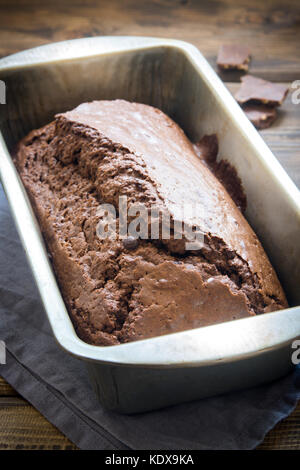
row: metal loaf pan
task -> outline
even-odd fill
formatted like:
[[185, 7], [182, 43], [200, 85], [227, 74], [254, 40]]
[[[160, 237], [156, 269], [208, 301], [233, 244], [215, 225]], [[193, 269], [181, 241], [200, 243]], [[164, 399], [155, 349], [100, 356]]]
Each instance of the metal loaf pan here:
[[[93, 384], [100, 401], [107, 407], [120, 412], [131, 413], [154, 409], [177, 403], [252, 386], [273, 380], [287, 373], [291, 368], [292, 341], [300, 335], [300, 197], [297, 189], [225, 87], [198, 50], [190, 44], [173, 40], [137, 37], [107, 37], [82, 39], [48, 45], [13, 55], [0, 61], [0, 80], [6, 81], [7, 105], [0, 105], [0, 168], [2, 181], [50, 323], [56, 340], [65, 351], [81, 359], [88, 366]], [[117, 98], [146, 103], [160, 108], [174, 119], [194, 142], [205, 134], [217, 133], [220, 145], [220, 157], [228, 159], [236, 168], [243, 182], [248, 198], [247, 218], [261, 240], [281, 280], [292, 308], [277, 312], [111, 347], [96, 347], [85, 343], [77, 337], [69, 317], [50, 265], [42, 238], [28, 199], [10, 157], [13, 146], [28, 132], [51, 121], [55, 113], [66, 111], [85, 101]]]

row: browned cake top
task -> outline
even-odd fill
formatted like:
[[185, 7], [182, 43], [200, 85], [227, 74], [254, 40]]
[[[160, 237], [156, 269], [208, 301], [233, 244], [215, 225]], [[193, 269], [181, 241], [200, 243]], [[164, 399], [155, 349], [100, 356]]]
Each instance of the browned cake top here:
[[95, 101], [91, 103], [84, 103], [73, 110], [62, 115], [62, 119], [88, 126], [96, 130], [112, 142], [119, 144], [130, 152], [142, 158], [145, 163], [147, 173], [164, 205], [175, 219], [182, 217], [181, 208], [183, 203], [200, 205], [202, 209], [192, 220], [184, 219], [184, 221], [199, 226], [204, 233], [222, 240], [230, 250], [247, 262], [252, 273], [258, 275], [266, 292], [280, 297], [281, 290], [275, 274], [256, 236], [245, 219], [223, 187], [207, 167], [198, 158], [191, 143], [178, 125], [158, 109], [146, 105], [119, 100], [113, 101]]

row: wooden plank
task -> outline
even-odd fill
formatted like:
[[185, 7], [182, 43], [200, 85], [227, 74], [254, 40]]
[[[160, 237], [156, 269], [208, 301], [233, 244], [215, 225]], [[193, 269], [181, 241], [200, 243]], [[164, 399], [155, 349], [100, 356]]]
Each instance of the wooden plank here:
[[18, 449], [31, 450], [35, 449], [52, 450], [69, 450], [76, 449], [76, 446], [72, 443], [56, 428], [51, 424], [36, 410], [25, 400], [0, 376], [0, 450]]
[[0, 378], [0, 397], [9, 396], [16, 396], [18, 395], [16, 391], [1, 377]]
[[75, 450], [76, 446], [72, 443], [59, 431], [51, 424], [36, 410], [28, 404], [25, 406], [11, 406], [1, 409], [0, 414], [0, 450], [10, 450], [14, 449], [31, 450]]
[[298, 46], [300, 42], [300, 2], [296, 0], [285, 2], [278, 0], [239, 0], [211, 0], [207, 3], [196, 0], [157, 0], [153, 3], [146, 0], [126, 0], [121, 3], [119, 0], [93, 0], [65, 2], [53, 0], [43, 6], [36, 0], [2, 0], [0, 7], [0, 57], [22, 50], [51, 42], [88, 36], [109, 35], [129, 35], [167, 37], [189, 41], [199, 48], [214, 67], [219, 44], [231, 42], [241, 42], [250, 46], [253, 56], [251, 72], [263, 77], [278, 81], [292, 81], [300, 78], [300, 66]]
[[300, 401], [297, 407], [293, 413], [286, 419], [277, 424], [275, 428], [269, 432], [265, 438], [263, 443], [258, 447], [258, 450], [300, 450]]
[[28, 406], [27, 401], [22, 398], [18, 396], [10, 396], [6, 397], [0, 397], [0, 410], [4, 409], [4, 408], [20, 406]]
[[[300, 128], [299, 124], [300, 120], [300, 104], [297, 105], [292, 103], [290, 92], [284, 103], [279, 109], [279, 114], [278, 118], [270, 128], [260, 131], [261, 135], [283, 167], [298, 187], [300, 188]], [[239, 84], [235, 83], [227, 83], [227, 86], [233, 95], [237, 91]]]

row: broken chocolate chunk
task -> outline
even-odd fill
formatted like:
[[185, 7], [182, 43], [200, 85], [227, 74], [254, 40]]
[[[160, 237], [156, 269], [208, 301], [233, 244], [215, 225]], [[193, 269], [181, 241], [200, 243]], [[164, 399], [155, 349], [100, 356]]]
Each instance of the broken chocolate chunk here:
[[231, 70], [233, 69], [238, 70], [242, 70], [247, 71], [248, 69], [250, 58], [250, 51], [248, 47], [243, 45], [222, 45], [219, 50], [217, 61], [217, 65], [223, 70]]
[[277, 117], [277, 110], [276, 108], [264, 105], [246, 104], [242, 108], [248, 118], [256, 128], [260, 130], [265, 129], [271, 126]]
[[268, 105], [273, 106], [277, 106], [281, 105], [285, 98], [288, 92], [288, 88], [282, 84], [274, 83], [249, 75], [247, 75], [241, 78], [242, 83], [240, 87], [235, 96], [236, 100], [241, 104], [252, 102], [257, 102]]

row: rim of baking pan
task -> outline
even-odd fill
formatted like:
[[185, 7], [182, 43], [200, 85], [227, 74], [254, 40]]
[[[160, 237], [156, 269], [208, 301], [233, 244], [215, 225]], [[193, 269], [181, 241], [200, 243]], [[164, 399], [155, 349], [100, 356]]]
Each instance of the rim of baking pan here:
[[[75, 356], [89, 361], [125, 365], [165, 367], [181, 367], [205, 365], [241, 360], [284, 347], [288, 347], [292, 340], [300, 335], [300, 306], [271, 313], [161, 336], [114, 346], [95, 346], [84, 342], [76, 334], [63, 300], [50, 264], [40, 230], [26, 193], [0, 133], [0, 172], [2, 183], [12, 210], [16, 225], [32, 270], [54, 335], [61, 347]], [[300, 214], [300, 192], [281, 166], [261, 137], [251, 124], [222, 82], [196, 47], [183, 41], [155, 38], [118, 36], [120, 37], [99, 37], [78, 39], [45, 45], [9, 56], [0, 60], [0, 71], [22, 68], [41, 64], [72, 60], [86, 57], [166, 46], [177, 48], [186, 55], [203, 77], [210, 89], [217, 94], [238, 126], [241, 133], [245, 134], [258, 155], [268, 167], [288, 197], [293, 208]]]

